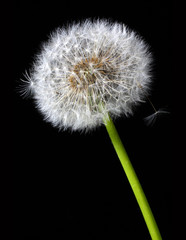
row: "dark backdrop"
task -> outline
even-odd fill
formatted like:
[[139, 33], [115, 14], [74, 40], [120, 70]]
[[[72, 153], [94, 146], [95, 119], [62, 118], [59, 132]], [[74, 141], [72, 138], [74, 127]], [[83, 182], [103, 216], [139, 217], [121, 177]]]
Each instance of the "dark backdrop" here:
[[[141, 34], [149, 44], [154, 57], [153, 78], [153, 86], [151, 100], [157, 108], [166, 107], [171, 113], [171, 87], [172, 75], [171, 71], [172, 25], [172, 4], [162, 0], [150, 1], [115, 1], [39, 1], [35, 3], [27, 1], [17, 1], [12, 9], [10, 26], [13, 30], [12, 37], [15, 43], [12, 47], [15, 53], [12, 57], [15, 61], [15, 74], [11, 81], [13, 88], [13, 113], [11, 117], [13, 125], [12, 132], [12, 146], [11, 150], [13, 167], [13, 198], [14, 212], [13, 225], [16, 229], [12, 232], [19, 235], [19, 239], [28, 239], [28, 237], [39, 237], [51, 235], [51, 239], [75, 239], [79, 238], [94, 239], [105, 239], [109, 237], [113, 239], [151, 239], [145, 223], [122, 168], [103, 126], [88, 134], [81, 134], [77, 132], [59, 131], [44, 121], [31, 100], [22, 99], [16, 89], [19, 84], [24, 72], [29, 69], [37, 52], [40, 48], [42, 42], [47, 40], [49, 35], [56, 27], [63, 26], [69, 23], [87, 18], [108, 18], [114, 21], [122, 22]], [[146, 103], [139, 107], [133, 117], [129, 119], [121, 118], [114, 121], [146, 194], [164, 239], [171, 239], [171, 135], [171, 114], [165, 116], [158, 120], [154, 126], [149, 128], [143, 123], [143, 118], [152, 113], [153, 109]]]

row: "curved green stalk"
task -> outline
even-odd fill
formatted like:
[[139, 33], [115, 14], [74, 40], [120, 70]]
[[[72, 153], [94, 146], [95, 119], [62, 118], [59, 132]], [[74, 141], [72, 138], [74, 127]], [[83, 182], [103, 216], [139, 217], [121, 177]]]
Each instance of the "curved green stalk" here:
[[119, 158], [126, 175], [131, 186], [142, 213], [147, 226], [152, 239], [153, 240], [162, 240], [159, 230], [152, 212], [140, 183], [133, 167], [127, 154], [120, 138], [113, 122], [109, 115], [104, 119], [105, 125], [113, 145]]

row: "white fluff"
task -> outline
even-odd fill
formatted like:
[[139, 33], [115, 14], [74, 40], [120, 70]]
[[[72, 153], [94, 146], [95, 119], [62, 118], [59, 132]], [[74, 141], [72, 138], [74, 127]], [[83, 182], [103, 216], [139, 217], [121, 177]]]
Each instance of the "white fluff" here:
[[119, 116], [123, 114], [127, 116], [133, 113], [133, 106], [145, 99], [144, 92], [148, 91], [150, 80], [150, 70], [151, 58], [147, 46], [141, 38], [134, 32], [128, 29], [125, 25], [117, 23], [112, 23], [106, 20], [99, 20], [93, 21], [87, 20], [82, 23], [74, 24], [65, 29], [58, 29], [52, 33], [51, 37], [47, 43], [43, 44], [42, 51], [38, 55], [33, 67], [27, 80], [29, 83], [25, 92], [31, 92], [36, 102], [38, 108], [43, 114], [46, 120], [61, 129], [71, 128], [73, 130], [88, 130], [102, 124], [104, 116], [108, 113], [113, 117]]

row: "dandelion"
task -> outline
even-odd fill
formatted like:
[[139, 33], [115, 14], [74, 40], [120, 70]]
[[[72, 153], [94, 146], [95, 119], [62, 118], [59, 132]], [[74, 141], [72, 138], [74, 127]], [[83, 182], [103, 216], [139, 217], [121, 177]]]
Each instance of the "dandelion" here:
[[153, 240], [160, 240], [161, 236], [151, 210], [141, 186], [114, 125], [111, 119], [122, 115], [129, 116], [133, 114], [135, 106], [141, 102], [146, 100], [151, 80], [150, 75], [150, 69], [152, 60], [148, 46], [142, 38], [123, 24], [116, 23], [112, 23], [106, 20], [101, 20], [93, 21], [87, 20], [82, 23], [74, 24], [65, 29], [58, 29], [52, 33], [49, 41], [43, 45], [43, 47], [27, 77], [26, 82], [24, 81], [22, 94], [28, 95], [29, 92], [33, 97], [39, 110], [43, 113], [45, 119], [60, 129], [84, 130], [87, 131], [103, 124], [105, 125], [111, 140], [132, 188], [148, 228]]

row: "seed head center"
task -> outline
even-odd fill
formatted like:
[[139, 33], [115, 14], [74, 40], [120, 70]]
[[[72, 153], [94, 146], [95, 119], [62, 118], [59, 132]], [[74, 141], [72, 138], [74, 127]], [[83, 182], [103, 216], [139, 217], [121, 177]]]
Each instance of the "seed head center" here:
[[73, 88], [83, 90], [87, 89], [89, 86], [97, 82], [96, 81], [96, 80], [99, 74], [104, 74], [103, 69], [104, 65], [101, 59], [100, 59], [96, 57], [91, 57], [93, 58], [87, 58], [77, 63], [73, 68], [69, 77], [70, 86]]

